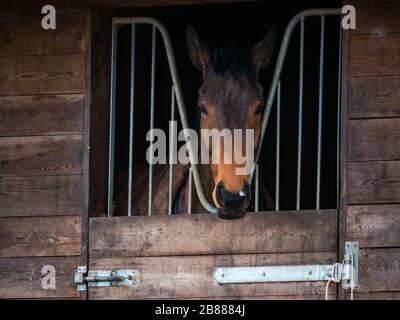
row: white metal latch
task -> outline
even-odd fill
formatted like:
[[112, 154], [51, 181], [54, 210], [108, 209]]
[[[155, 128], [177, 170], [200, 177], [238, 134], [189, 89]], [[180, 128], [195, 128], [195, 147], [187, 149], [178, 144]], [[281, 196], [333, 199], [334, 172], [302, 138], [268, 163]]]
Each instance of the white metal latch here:
[[218, 284], [247, 283], [276, 282], [330, 281], [341, 282], [343, 289], [350, 289], [353, 281], [353, 290], [358, 287], [358, 242], [346, 242], [345, 247], [345, 256], [342, 264], [330, 265], [297, 265], [275, 266], [241, 267], [226, 267], [216, 268], [214, 272], [214, 278]]
[[120, 286], [137, 286], [139, 283], [139, 271], [131, 269], [115, 270], [90, 270], [87, 272], [86, 266], [79, 266], [74, 276], [75, 282], [77, 286], [77, 291], [85, 291], [89, 287], [97, 287]]

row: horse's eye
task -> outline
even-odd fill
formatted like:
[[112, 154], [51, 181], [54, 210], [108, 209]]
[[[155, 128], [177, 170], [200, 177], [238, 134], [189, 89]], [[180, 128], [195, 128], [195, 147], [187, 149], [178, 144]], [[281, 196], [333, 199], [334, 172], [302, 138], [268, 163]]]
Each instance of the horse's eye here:
[[199, 105], [198, 107], [200, 111], [203, 115], [208, 115], [208, 112], [205, 106], [203, 105]]
[[264, 104], [259, 104], [256, 109], [255, 114], [257, 115], [262, 113], [264, 109]]

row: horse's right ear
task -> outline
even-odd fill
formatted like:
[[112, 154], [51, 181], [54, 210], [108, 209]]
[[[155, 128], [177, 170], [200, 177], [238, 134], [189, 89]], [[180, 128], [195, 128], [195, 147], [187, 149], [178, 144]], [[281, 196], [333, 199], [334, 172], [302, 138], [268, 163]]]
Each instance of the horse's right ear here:
[[207, 45], [201, 41], [197, 34], [192, 28], [191, 26], [188, 26], [186, 34], [186, 39], [187, 49], [191, 60], [193, 64], [196, 68], [200, 70], [204, 73], [210, 64], [210, 53], [209, 49]]

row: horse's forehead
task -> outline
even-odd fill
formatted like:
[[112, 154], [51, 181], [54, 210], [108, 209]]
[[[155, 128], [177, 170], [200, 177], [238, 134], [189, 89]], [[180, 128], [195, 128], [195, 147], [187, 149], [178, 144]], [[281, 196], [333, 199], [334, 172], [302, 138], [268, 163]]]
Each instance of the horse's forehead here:
[[240, 75], [236, 77], [230, 76], [232, 75], [227, 76], [221, 75], [210, 74], [205, 77], [204, 82], [200, 91], [201, 97], [208, 100], [212, 103], [222, 103], [232, 99], [239, 102], [247, 103], [259, 97], [260, 95], [260, 91], [258, 87], [253, 83], [244, 75]]

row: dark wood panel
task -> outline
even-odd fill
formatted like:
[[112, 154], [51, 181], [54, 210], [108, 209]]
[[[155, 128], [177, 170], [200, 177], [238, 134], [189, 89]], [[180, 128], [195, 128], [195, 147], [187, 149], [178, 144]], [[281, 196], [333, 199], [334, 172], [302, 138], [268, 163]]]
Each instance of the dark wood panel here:
[[352, 162], [348, 163], [348, 181], [347, 186], [348, 204], [388, 203], [393, 203], [400, 202], [400, 161], [386, 161], [384, 162]]
[[43, 6], [49, 4], [55, 6], [57, 14], [62, 13], [80, 13], [85, 12], [86, 0], [52, 0], [51, 3], [47, 0], [36, 0], [32, 1], [20, 0], [2, 0], [0, 3], [0, 15], [4, 16], [9, 15], [30, 15], [34, 14], [41, 15], [41, 10]]
[[84, 77], [85, 69], [85, 54], [66, 54], [64, 55], [45, 55], [6, 57], [0, 57], [0, 95], [15, 95], [69, 93], [84, 93], [85, 89]]
[[68, 176], [49, 176], [27, 177], [0, 177], [0, 217], [25, 216], [63, 215], [82, 214], [82, 176], [78, 175], [72, 175]]
[[[79, 298], [81, 293], [76, 290], [74, 282], [74, 273], [80, 264], [80, 257], [67, 257], [35, 258], [0, 258], [0, 298], [16, 298], [20, 299], [41, 298]], [[42, 268], [46, 265], [54, 266], [56, 273], [56, 289], [43, 289], [42, 282], [43, 277]]]
[[103, 8], [96, 7], [92, 13], [92, 31], [95, 36], [96, 41], [92, 41], [91, 89], [90, 96], [91, 101], [90, 108], [90, 132], [91, 160], [89, 166], [91, 184], [90, 187], [90, 211], [91, 216], [104, 216], [107, 211], [108, 173], [108, 160], [109, 128], [109, 103], [110, 73], [111, 49], [109, 44], [111, 41], [111, 28], [109, 27], [112, 22], [112, 17], [116, 14], [114, 9], [110, 8]]
[[349, 75], [352, 76], [388, 75], [396, 75], [400, 74], [400, 33], [394, 33], [390, 34], [357, 35], [350, 36], [349, 53]]
[[400, 118], [394, 119], [373, 119], [349, 120], [348, 125], [348, 160], [396, 160], [400, 159]]
[[7, 137], [0, 138], [0, 176], [22, 176], [49, 175], [82, 174], [82, 135], [69, 135], [67, 136], [46, 136], [24, 137]]
[[396, 32], [400, 32], [400, 2], [397, 0], [386, 0], [382, 1], [372, 0], [349, 0], [348, 3], [355, 6], [356, 10], [357, 28], [354, 30], [350, 30], [351, 34], [375, 33]]
[[375, 77], [354, 77], [348, 79], [348, 114], [349, 118], [367, 118], [390, 117], [400, 116], [400, 76], [377, 76]]
[[1, 112], [0, 115], [0, 136], [37, 135], [83, 133], [83, 126], [84, 94], [68, 94], [64, 95], [45, 95], [23, 96], [6, 96], [0, 97]]
[[41, 256], [69, 256], [81, 254], [82, 220], [81, 216], [53, 216], [51, 217], [30, 217], [8, 218], [0, 218], [0, 257], [18, 257]]
[[[120, 287], [108, 288], [89, 288], [89, 299], [124, 299], [147, 298], [200, 298], [217, 297], [221, 298], [241, 296], [253, 297], [268, 296], [320, 295], [325, 293], [325, 282], [278, 283], [234, 284], [218, 285], [213, 278], [214, 268], [219, 267], [276, 265], [307, 264], [330, 264], [336, 262], [336, 252], [325, 252], [321, 253], [300, 253], [228, 255], [181, 256], [163, 257], [120, 258], [108, 259], [90, 259], [90, 269], [117, 268], [133, 268], [140, 271], [140, 285], [136, 288], [124, 288]], [[337, 291], [333, 284], [330, 288], [331, 295]]]
[[181, 255], [257, 253], [278, 252], [292, 252], [329, 251], [336, 250], [337, 240], [337, 215], [336, 210], [324, 210], [326, 211], [281, 212], [277, 213], [271, 212], [247, 214], [244, 219], [228, 221], [208, 214], [183, 215], [167, 216], [115, 217], [111, 219], [105, 218], [90, 218], [89, 236], [90, 257], [123, 257]]
[[44, 30], [41, 25], [42, 15], [28, 16], [12, 16], [0, 17], [0, 56], [6, 56], [44, 54], [77, 53], [85, 52], [85, 14], [67, 15], [57, 14], [56, 25], [56, 29]]
[[248, 2], [253, 2], [258, 0], [88, 0], [88, 3], [91, 4], [103, 6], [118, 7], [145, 7], [164, 6], [187, 5], [203, 4], [222, 3]]
[[358, 291], [362, 292], [375, 291], [400, 291], [400, 249], [396, 248], [386, 249], [362, 249], [360, 253], [360, 259], [359, 263], [360, 267], [359, 276], [359, 287]]
[[400, 247], [400, 205], [396, 204], [390, 205], [372, 205], [350, 206], [347, 209], [347, 240], [352, 241], [358, 241], [360, 247]]

